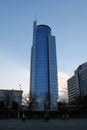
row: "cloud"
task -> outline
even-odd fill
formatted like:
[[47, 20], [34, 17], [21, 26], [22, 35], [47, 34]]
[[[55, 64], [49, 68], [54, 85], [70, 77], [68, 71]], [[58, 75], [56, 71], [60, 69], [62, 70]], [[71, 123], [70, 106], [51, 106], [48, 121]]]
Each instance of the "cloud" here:
[[59, 100], [65, 100], [63, 99], [68, 100], [68, 96], [67, 87], [67, 80], [68, 80], [70, 76], [67, 74], [63, 72], [58, 72], [58, 86], [59, 96]]

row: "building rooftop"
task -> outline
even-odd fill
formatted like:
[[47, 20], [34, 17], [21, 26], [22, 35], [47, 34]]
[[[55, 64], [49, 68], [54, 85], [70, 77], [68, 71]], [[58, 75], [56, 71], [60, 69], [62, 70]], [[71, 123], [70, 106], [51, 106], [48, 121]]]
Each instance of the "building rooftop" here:
[[43, 26], [49, 28], [51, 31], [51, 29], [48, 25], [40, 24], [42, 25], [37, 25], [37, 27]]

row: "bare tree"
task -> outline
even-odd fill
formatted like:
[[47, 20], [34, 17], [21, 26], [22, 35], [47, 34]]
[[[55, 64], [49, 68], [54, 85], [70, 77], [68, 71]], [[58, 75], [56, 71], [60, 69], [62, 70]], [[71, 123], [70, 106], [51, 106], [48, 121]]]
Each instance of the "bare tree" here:
[[37, 105], [36, 101], [36, 97], [34, 95], [31, 97], [30, 98], [29, 94], [25, 95], [22, 97], [22, 104], [30, 110], [34, 110], [36, 103]]
[[22, 104], [25, 106], [29, 107], [29, 94], [25, 95], [23, 95], [22, 100]]

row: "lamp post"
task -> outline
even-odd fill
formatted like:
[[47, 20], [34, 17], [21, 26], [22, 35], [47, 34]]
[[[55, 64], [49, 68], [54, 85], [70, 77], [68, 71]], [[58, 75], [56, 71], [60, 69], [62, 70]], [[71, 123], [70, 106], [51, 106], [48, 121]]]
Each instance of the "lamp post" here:
[[19, 87], [21, 91], [21, 84], [19, 84]]
[[[18, 111], [17, 118], [20, 119], [20, 104], [18, 107]], [[21, 84], [19, 84], [20, 92], [21, 90]]]

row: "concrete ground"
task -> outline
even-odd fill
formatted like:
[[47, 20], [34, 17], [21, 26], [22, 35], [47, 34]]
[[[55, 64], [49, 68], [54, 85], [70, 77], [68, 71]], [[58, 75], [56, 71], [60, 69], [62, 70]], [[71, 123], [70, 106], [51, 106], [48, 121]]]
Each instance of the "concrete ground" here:
[[9, 120], [2, 119], [4, 120], [0, 120], [0, 130], [87, 130], [87, 119], [78, 119], [62, 120], [60, 119], [56, 120], [58, 119], [54, 120], [49, 120], [48, 122], [44, 122], [41, 120], [27, 120], [24, 122], [20, 121], [22, 120], [12, 119], [7, 119]]

